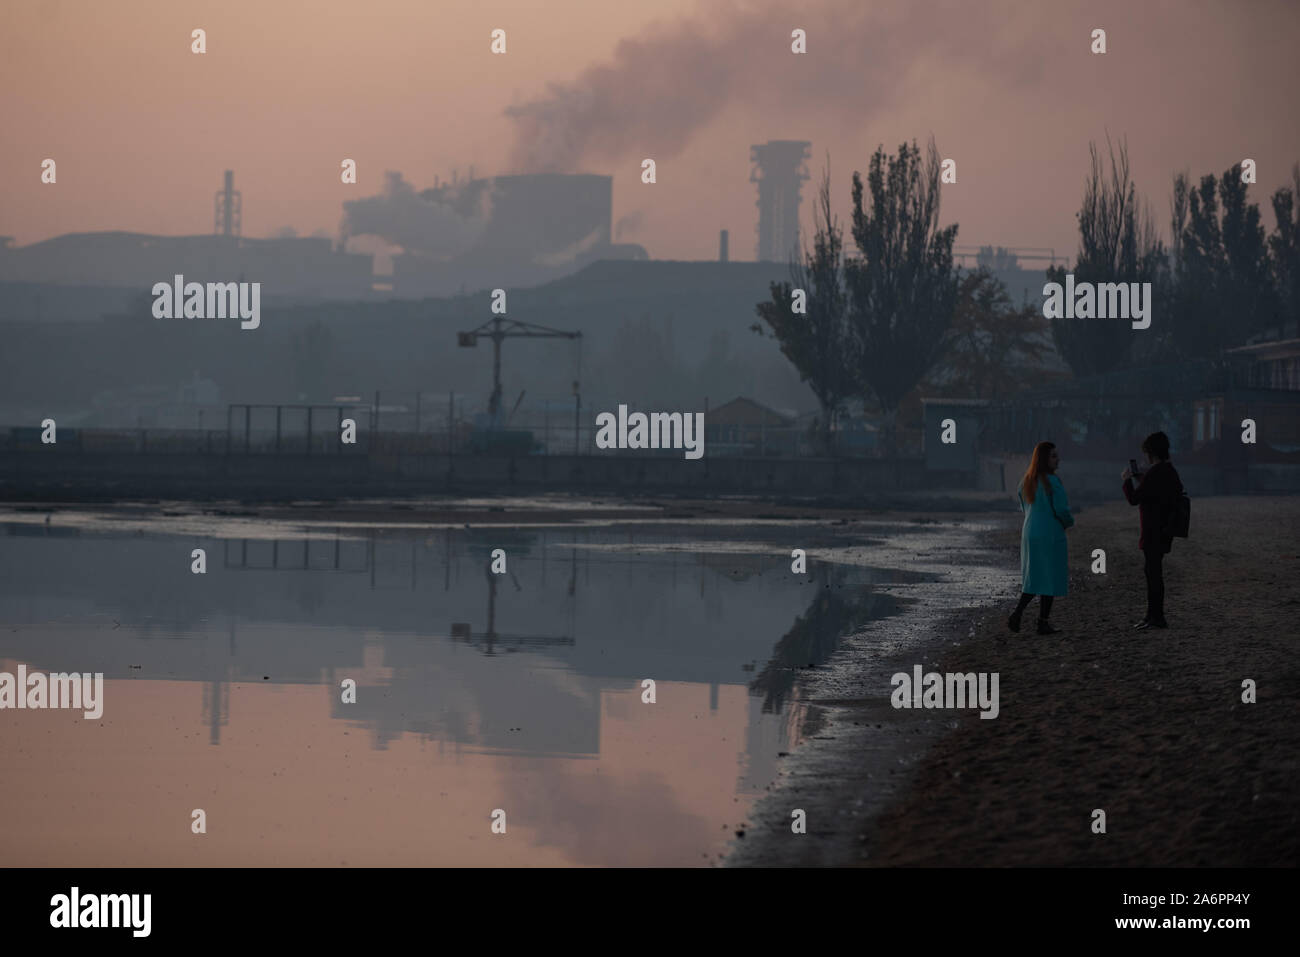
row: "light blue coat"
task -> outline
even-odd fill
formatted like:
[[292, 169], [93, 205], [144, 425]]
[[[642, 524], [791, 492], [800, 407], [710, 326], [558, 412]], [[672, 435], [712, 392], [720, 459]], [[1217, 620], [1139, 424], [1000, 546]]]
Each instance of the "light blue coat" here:
[[1073, 526], [1074, 521], [1063, 484], [1055, 475], [1050, 474], [1045, 477], [1050, 484], [1051, 496], [1040, 482], [1032, 505], [1026, 502], [1022, 492], [1020, 496], [1021, 509], [1025, 512], [1021, 545], [1022, 592], [1034, 595], [1063, 596], [1067, 594], [1068, 574], [1067, 542], [1064, 528]]

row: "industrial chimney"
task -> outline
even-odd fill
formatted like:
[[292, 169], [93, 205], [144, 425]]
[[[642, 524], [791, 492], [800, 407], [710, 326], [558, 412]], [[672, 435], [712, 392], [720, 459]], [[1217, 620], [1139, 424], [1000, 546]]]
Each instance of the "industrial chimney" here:
[[227, 169], [224, 174], [224, 187], [214, 195], [214, 234], [226, 236], [240, 236], [241, 230], [242, 195], [233, 189], [233, 171]]
[[724, 229], [720, 231], [719, 258], [719, 262], [726, 263], [729, 257], [729, 237], [728, 230]]
[[759, 261], [786, 261], [794, 253], [798, 240], [798, 215], [802, 182], [810, 177], [803, 163], [809, 156], [811, 142], [786, 140], [751, 146], [751, 162], [755, 164], [750, 181], [758, 183], [759, 193], [758, 205], [759, 213], [757, 254]]

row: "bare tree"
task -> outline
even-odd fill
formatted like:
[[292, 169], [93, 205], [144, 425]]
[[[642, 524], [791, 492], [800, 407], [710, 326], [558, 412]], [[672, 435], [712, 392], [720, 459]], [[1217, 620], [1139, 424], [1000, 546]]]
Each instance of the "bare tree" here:
[[[1126, 142], [1121, 141], [1117, 154], [1107, 135], [1109, 166], [1108, 173], [1095, 143], [1090, 143], [1090, 169], [1079, 214], [1080, 247], [1073, 271], [1077, 282], [1154, 282], [1165, 254], [1155, 229], [1149, 207], [1140, 207], [1135, 185], [1131, 180]], [[1078, 377], [1111, 371], [1123, 362], [1133, 344], [1133, 333], [1128, 323], [1059, 318], [1052, 320], [1052, 330], [1057, 349]], [[1063, 284], [1066, 270], [1061, 267], [1047, 270], [1049, 279]]]

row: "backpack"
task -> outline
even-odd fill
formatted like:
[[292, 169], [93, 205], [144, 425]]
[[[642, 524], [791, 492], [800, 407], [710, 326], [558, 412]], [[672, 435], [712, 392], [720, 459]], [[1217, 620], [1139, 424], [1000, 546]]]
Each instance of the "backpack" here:
[[1192, 524], [1192, 499], [1187, 497], [1187, 489], [1183, 489], [1183, 482], [1178, 479], [1178, 473], [1174, 472], [1174, 481], [1178, 483], [1178, 490], [1169, 504], [1169, 511], [1165, 511], [1165, 540], [1170, 541], [1176, 538], [1186, 538], [1188, 526]]
[[1171, 537], [1189, 538], [1190, 514], [1191, 510], [1190, 499], [1186, 492], [1180, 488], [1168, 518], [1167, 535]]
[[1190, 516], [1191, 509], [1190, 500], [1175, 470], [1172, 481], [1177, 484], [1176, 490], [1162, 507], [1161, 516], [1161, 531], [1163, 539], [1169, 544], [1173, 538], [1187, 538], [1189, 534]]

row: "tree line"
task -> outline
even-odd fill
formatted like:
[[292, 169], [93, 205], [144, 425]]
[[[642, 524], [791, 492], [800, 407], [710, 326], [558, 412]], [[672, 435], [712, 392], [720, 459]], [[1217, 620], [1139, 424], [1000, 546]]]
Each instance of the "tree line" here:
[[[1106, 161], [1094, 144], [1079, 219], [1080, 246], [1072, 270], [1077, 281], [1151, 281], [1156, 310], [1151, 329], [1135, 335], [1122, 323], [1052, 319], [1052, 333], [1058, 351], [1077, 376], [1101, 374], [1124, 367], [1213, 358], [1256, 337], [1281, 336], [1300, 319], [1300, 163], [1292, 167], [1292, 184], [1277, 189], [1271, 199], [1275, 227], [1267, 235], [1259, 205], [1248, 200], [1250, 173], [1241, 165], [1228, 167], [1219, 177], [1208, 173], [1195, 183], [1186, 170], [1173, 176], [1170, 200], [1170, 249], [1159, 239], [1149, 203], [1140, 203], [1135, 183], [1131, 180], [1126, 143], [1116, 148], [1108, 140]], [[1048, 270], [1049, 280], [1062, 282], [1066, 269]]]
[[1052, 344], [1075, 376], [1097, 375], [1122, 367], [1214, 357], [1254, 337], [1280, 331], [1300, 320], [1300, 163], [1292, 170], [1292, 182], [1272, 196], [1274, 229], [1266, 236], [1259, 206], [1248, 201], [1246, 176], [1239, 166], [1193, 183], [1186, 171], [1175, 175], [1170, 199], [1172, 248], [1166, 249], [1131, 177], [1126, 144], [1106, 140], [1107, 157], [1093, 143], [1079, 214], [1079, 248], [1074, 264], [1046, 270], [1048, 281], [1062, 282], [1068, 270], [1078, 282], [1151, 282], [1156, 311], [1152, 329], [1135, 331], [1123, 320], [1044, 319], [1041, 302], [1014, 303], [1004, 286], [986, 266], [968, 272], [954, 266], [953, 246], [959, 226], [940, 226], [940, 160], [932, 139], [923, 153], [914, 140], [891, 155], [880, 148], [871, 156], [865, 181], [856, 170], [852, 176], [851, 248], [832, 210], [829, 159], [814, 204], [814, 237], [791, 264], [791, 282], [771, 283], [770, 298], [757, 304], [756, 332], [772, 336], [820, 403], [817, 428], [823, 448], [829, 449], [832, 430], [850, 402], [877, 409], [885, 419], [887, 440], [892, 440], [902, 399], [921, 385], [938, 395], [996, 398], [1051, 379], [1042, 363]]

